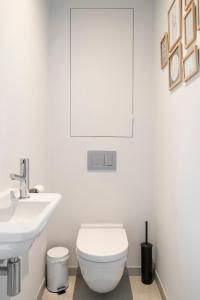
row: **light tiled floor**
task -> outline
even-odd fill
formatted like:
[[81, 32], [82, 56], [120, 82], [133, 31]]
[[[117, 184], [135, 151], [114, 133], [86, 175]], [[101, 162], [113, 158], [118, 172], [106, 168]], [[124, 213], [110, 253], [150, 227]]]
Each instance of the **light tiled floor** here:
[[[139, 276], [130, 276], [131, 287], [132, 289], [133, 295], [133, 299], [136, 300], [162, 300], [157, 286], [155, 280], [152, 285], [145, 285], [141, 283], [141, 280]], [[57, 294], [51, 293], [46, 290], [45, 291], [42, 300], [72, 300], [73, 298], [73, 293], [76, 277], [74, 276], [70, 276], [69, 279], [69, 288], [68, 288], [66, 293], [58, 296]]]
[[44, 294], [42, 300], [72, 300], [73, 298], [73, 292], [75, 284], [76, 278], [75, 276], [69, 276], [69, 286], [65, 294], [59, 295], [55, 294], [57, 293], [52, 293], [50, 292], [46, 289], [45, 288]]
[[154, 280], [153, 284], [149, 285], [144, 285], [141, 281], [141, 280], [140, 276], [131, 276], [130, 279], [133, 296], [133, 299], [136, 300], [162, 300], [161, 296], [158, 289], [156, 282]]

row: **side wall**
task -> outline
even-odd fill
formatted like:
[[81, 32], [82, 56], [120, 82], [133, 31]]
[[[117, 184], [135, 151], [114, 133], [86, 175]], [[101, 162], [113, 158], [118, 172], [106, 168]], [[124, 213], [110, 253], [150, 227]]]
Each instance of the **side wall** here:
[[[186, 84], [181, 85], [171, 92], [168, 89], [168, 69], [160, 70], [160, 52], [159, 44], [162, 37], [167, 29], [167, 13], [170, 3], [168, 0], [157, 0], [155, 4], [155, 75], [156, 109], [156, 136], [155, 151], [156, 155], [155, 160], [156, 166], [154, 195], [155, 197], [155, 216], [157, 263], [158, 272], [166, 291], [167, 295], [170, 300], [188, 300], [200, 298], [199, 272], [200, 266], [199, 256], [200, 242], [199, 236], [200, 222], [199, 214], [200, 208], [200, 191], [199, 187], [200, 173], [200, 141], [199, 136], [200, 120], [199, 116], [200, 110], [200, 77], [198, 75]], [[199, 35], [196, 43], [200, 46]]]
[[[45, 170], [46, 144], [46, 22], [44, 2], [39, 0], [25, 0], [13, 1], [3, 0], [0, 4], [0, 113], [0, 190], [2, 191], [12, 186], [18, 186], [18, 182], [14, 183], [8, 178], [11, 172], [19, 173], [19, 159], [22, 157], [29, 157], [31, 165], [30, 176], [31, 174], [31, 185], [38, 183], [46, 184]], [[44, 255], [46, 247], [46, 238], [44, 233], [34, 245], [30, 251], [28, 257], [24, 256], [22, 260], [23, 267], [22, 278], [22, 293], [14, 299], [25, 300], [35, 300], [37, 292], [41, 285], [44, 279]], [[6, 283], [5, 278], [0, 277], [0, 299], [7, 300], [6, 291]]]
[[[49, 174], [51, 174], [51, 190], [63, 193], [63, 200], [49, 227], [49, 246], [57, 245], [66, 245], [71, 251], [70, 266], [76, 266], [75, 249], [77, 233], [81, 223], [116, 222], [122, 222], [127, 230], [130, 248], [128, 262], [128, 266], [140, 266], [140, 242], [144, 240], [144, 221], [148, 218], [151, 222], [152, 194], [152, 85], [153, 67], [151, 58], [153, 54], [152, 48], [152, 1], [111, 0], [83, 1], [50, 0], [48, 18], [49, 55], [48, 102], [49, 107], [48, 138], [48, 157], [50, 165]], [[123, 7], [134, 8], [134, 138], [129, 139], [111, 138], [70, 138], [69, 124], [70, 110], [70, 39], [69, 35], [70, 23], [70, 7], [109, 8]], [[117, 150], [118, 162], [117, 173], [88, 173], [87, 168], [87, 153], [89, 149], [104, 149]]]

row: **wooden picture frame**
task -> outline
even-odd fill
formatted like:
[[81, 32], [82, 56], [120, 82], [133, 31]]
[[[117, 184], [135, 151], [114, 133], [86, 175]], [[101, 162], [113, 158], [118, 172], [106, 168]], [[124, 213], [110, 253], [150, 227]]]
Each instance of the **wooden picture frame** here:
[[183, 73], [184, 81], [188, 81], [189, 80], [195, 75], [199, 72], [199, 51], [197, 46], [195, 46], [186, 56], [183, 60]]
[[168, 39], [168, 33], [165, 33], [160, 43], [160, 52], [161, 66], [162, 70], [168, 63], [169, 55], [168, 48], [169, 50]]
[[196, 8], [194, 3], [192, 3], [184, 17], [184, 32], [185, 46], [186, 50], [196, 39], [197, 34], [196, 17]]
[[169, 57], [168, 71], [169, 73], [169, 89], [171, 90], [175, 88], [176, 86], [182, 82], [183, 73], [182, 70], [182, 45], [180, 42], [173, 51]]
[[172, 52], [173, 50], [177, 45], [181, 39], [182, 37], [182, 0], [173, 0], [173, 1], [168, 11], [168, 32], [169, 48], [169, 52]]
[[200, 30], [200, 0], [197, 0], [196, 14], [197, 22], [197, 30]]
[[185, 6], [185, 10], [187, 10], [189, 6], [190, 6], [193, 1], [194, 0], [184, 0]]

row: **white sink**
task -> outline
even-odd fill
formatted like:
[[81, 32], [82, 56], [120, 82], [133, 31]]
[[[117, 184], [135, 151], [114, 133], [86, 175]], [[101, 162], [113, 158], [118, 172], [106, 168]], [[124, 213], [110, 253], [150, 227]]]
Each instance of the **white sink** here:
[[17, 200], [10, 200], [9, 194], [10, 190], [0, 194], [0, 259], [6, 259], [14, 257], [20, 256], [31, 247], [32, 244], [39, 234], [40, 234], [47, 224], [50, 218], [61, 199], [61, 194], [46, 193], [30, 194], [30, 198]]

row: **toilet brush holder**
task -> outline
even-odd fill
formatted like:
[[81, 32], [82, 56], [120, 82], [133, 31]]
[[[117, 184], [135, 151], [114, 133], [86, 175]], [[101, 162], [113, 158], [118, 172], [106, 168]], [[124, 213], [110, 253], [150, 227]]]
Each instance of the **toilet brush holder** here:
[[153, 269], [152, 250], [153, 246], [152, 244], [148, 242], [148, 222], [145, 222], [145, 242], [143, 243], [141, 243], [141, 279], [143, 283], [148, 285], [151, 284], [152, 284], [154, 277], [153, 273]]

